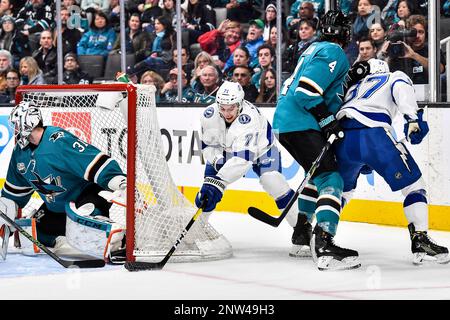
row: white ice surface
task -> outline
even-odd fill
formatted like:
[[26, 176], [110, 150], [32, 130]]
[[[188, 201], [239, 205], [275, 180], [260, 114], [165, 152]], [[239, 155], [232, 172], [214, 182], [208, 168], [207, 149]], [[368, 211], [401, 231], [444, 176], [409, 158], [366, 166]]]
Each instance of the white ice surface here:
[[[9, 253], [6, 261], [0, 261], [0, 299], [32, 299], [38, 297], [42, 299], [123, 299], [202, 300], [255, 299], [259, 300], [288, 299], [450, 299], [450, 265], [427, 264], [422, 266], [412, 266], [408, 229], [356, 223], [340, 222], [336, 243], [359, 251], [362, 267], [355, 270], [328, 272], [319, 271], [311, 260], [294, 259], [288, 256], [292, 230], [285, 221], [277, 228], [270, 227], [246, 215], [222, 212], [213, 214], [210, 221], [232, 243], [234, 255], [230, 260], [196, 263], [168, 263], [163, 270], [130, 273], [121, 266], [108, 266], [102, 269], [65, 269], [45, 255], [27, 257], [17, 253]], [[431, 230], [430, 234], [439, 244], [450, 247], [450, 233]]]

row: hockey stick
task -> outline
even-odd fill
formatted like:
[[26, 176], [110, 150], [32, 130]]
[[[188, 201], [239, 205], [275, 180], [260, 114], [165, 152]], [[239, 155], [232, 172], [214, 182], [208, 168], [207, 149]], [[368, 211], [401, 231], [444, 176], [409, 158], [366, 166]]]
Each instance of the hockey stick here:
[[205, 203], [203, 202], [199, 209], [196, 212], [187, 225], [178, 237], [176, 241], [169, 251], [165, 256], [160, 262], [135, 262], [129, 261], [124, 264], [125, 268], [130, 271], [156, 270], [161, 270], [173, 254], [186, 235], [193, 224], [202, 213], [203, 209]]
[[332, 144], [336, 138], [336, 134], [332, 134], [316, 159], [313, 163], [310, 169], [305, 176], [305, 177], [293, 196], [290, 200], [287, 205], [282, 212], [280, 216], [274, 217], [263, 211], [255, 207], [249, 207], [248, 210], [249, 215], [256, 219], [261, 221], [274, 227], [278, 227], [293, 205], [309, 180], [310, 180], [316, 170], [320, 165], [323, 159], [325, 154], [329, 149]]
[[24, 236], [40, 249], [50, 256], [53, 259], [61, 265], [66, 268], [76, 267], [81, 268], [97, 268], [105, 266], [105, 261], [101, 259], [81, 260], [66, 260], [61, 258], [55, 254], [37, 240], [33, 238], [30, 234], [14, 221], [7, 216], [7, 215], [0, 211], [0, 217], [4, 220], [10, 225], [14, 227], [18, 232]]

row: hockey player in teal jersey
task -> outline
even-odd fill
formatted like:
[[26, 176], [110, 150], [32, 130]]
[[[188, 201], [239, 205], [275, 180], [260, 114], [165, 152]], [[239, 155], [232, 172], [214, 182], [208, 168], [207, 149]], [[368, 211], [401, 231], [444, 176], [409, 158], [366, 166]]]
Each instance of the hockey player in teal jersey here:
[[[280, 142], [301, 166], [308, 171], [325, 144], [327, 138], [334, 133], [338, 138], [342, 138], [344, 133], [334, 116], [342, 103], [343, 88], [349, 69], [349, 64], [342, 48], [350, 41], [350, 21], [339, 11], [328, 11], [321, 20], [320, 32], [322, 41], [312, 43], [309, 47], [300, 57], [295, 71], [283, 84], [274, 116], [273, 127], [279, 135]], [[334, 244], [333, 238], [336, 233], [340, 213], [343, 184], [342, 178], [337, 171], [337, 165], [333, 152], [329, 151], [310, 181], [299, 196], [299, 210], [301, 214], [295, 229], [298, 234], [304, 236], [295, 237], [304, 241], [298, 245], [311, 245], [311, 252], [320, 270], [358, 268], [360, 265], [357, 251], [341, 248]], [[315, 212], [317, 223], [311, 236], [311, 223]]]
[[[23, 101], [13, 109], [9, 120], [15, 128], [17, 143], [13, 151], [9, 166], [5, 183], [1, 192], [0, 203], [0, 211], [7, 214], [12, 219], [16, 218], [17, 208], [22, 208], [26, 206], [35, 190], [44, 202], [35, 215], [36, 221], [36, 231], [38, 240], [46, 246], [53, 247], [58, 236], [66, 236], [66, 228], [73, 228], [73, 221], [77, 221], [93, 219], [106, 229], [110, 230], [113, 223], [109, 218], [109, 211], [111, 204], [97, 194], [103, 190], [120, 193], [126, 190], [126, 177], [117, 162], [91, 145], [79, 139], [75, 136], [62, 128], [51, 126], [44, 127], [41, 112], [32, 101]], [[88, 238], [79, 243], [73, 243], [67, 239], [70, 244], [77, 248], [82, 250], [83, 243], [95, 241]], [[75, 230], [79, 231], [87, 226], [76, 226]], [[0, 217], [0, 226], [5, 223]], [[88, 220], [85, 225], [90, 225]], [[81, 240], [77, 238], [75, 242]]]

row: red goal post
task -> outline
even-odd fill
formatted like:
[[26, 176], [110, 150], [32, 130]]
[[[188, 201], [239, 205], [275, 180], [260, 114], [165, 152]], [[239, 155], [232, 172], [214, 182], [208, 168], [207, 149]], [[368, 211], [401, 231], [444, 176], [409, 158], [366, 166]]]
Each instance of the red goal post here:
[[[157, 118], [154, 86], [120, 83], [88, 85], [35, 85], [18, 87], [16, 94], [16, 101], [33, 100], [41, 110], [44, 120], [44, 125], [58, 126], [70, 131], [115, 159], [127, 175], [127, 204], [126, 213], [122, 207], [114, 205], [111, 210], [111, 218], [126, 227], [127, 261], [159, 261], [165, 255], [194, 213], [196, 208], [182, 195], [173, 181], [166, 161]], [[208, 223], [208, 214], [198, 220], [170, 261], [197, 261], [222, 259], [232, 256], [230, 243]], [[24, 209], [29, 212], [37, 204], [32, 204]]]

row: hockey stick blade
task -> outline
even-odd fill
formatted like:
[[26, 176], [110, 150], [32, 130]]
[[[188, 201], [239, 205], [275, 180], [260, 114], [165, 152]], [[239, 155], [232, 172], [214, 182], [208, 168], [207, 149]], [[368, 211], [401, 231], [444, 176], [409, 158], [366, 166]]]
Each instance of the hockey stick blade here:
[[202, 214], [205, 203], [203, 202], [200, 207], [196, 212], [187, 225], [180, 234], [175, 242], [171, 248], [165, 256], [160, 262], [140, 262], [130, 261], [126, 262], [124, 266], [128, 271], [132, 271], [157, 270], [161, 270], [165, 265], [175, 251], [186, 235], [191, 227], [200, 215]]
[[274, 217], [259, 209], [255, 207], [249, 207], [248, 210], [248, 214], [254, 218], [261, 221], [274, 227], [276, 227], [281, 223], [282, 219], [279, 218], [281, 217]]
[[310, 170], [306, 173], [305, 177], [300, 185], [282, 212], [278, 217], [274, 217], [267, 213], [257, 208], [253, 207], [249, 207], [248, 210], [249, 215], [256, 219], [261, 221], [274, 227], [277, 227], [288, 213], [292, 206], [297, 200], [297, 199], [309, 180], [310, 180], [316, 170], [320, 165], [326, 153], [329, 149], [336, 138], [337, 138], [335, 134], [332, 134], [328, 139], [327, 143], [325, 144], [320, 153], [312, 164]]
[[136, 271], [155, 270], [160, 270], [164, 267], [165, 263], [157, 262], [158, 263], [142, 262], [125, 262], [124, 267], [129, 271]]
[[81, 268], [101, 268], [105, 266], [106, 264], [104, 260], [100, 259], [80, 260], [73, 260], [75, 261], [68, 260], [64, 260], [60, 258], [66, 268], [76, 268], [74, 267]]
[[19, 225], [14, 221], [7, 216], [7, 215], [0, 211], [0, 217], [10, 225], [14, 227], [17, 231], [25, 237], [40, 249], [61, 265], [66, 268], [76, 268], [74, 267], [83, 268], [99, 268], [105, 266], [105, 261], [102, 259], [75, 260], [69, 260], [63, 259], [54, 253], [45, 246], [35, 239], [26, 231]]

